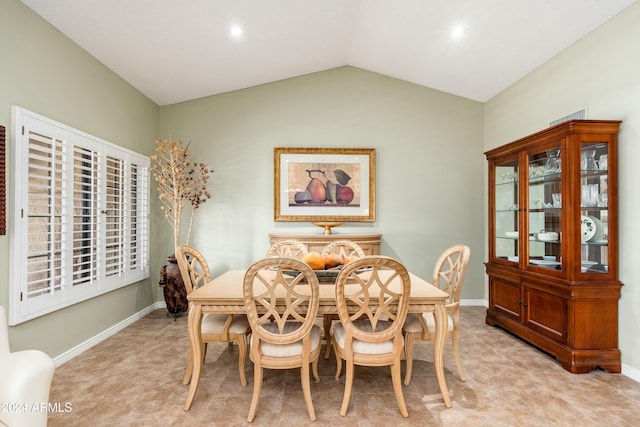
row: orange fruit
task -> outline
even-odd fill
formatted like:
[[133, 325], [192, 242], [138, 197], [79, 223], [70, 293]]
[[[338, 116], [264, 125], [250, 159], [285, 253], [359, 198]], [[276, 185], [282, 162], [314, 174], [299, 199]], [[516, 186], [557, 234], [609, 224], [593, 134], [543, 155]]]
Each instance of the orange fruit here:
[[314, 270], [323, 270], [325, 266], [324, 260], [322, 256], [317, 252], [309, 252], [303, 256], [302, 260]]
[[345, 257], [343, 263], [345, 265], [358, 258], [356, 257]]
[[325, 268], [327, 269], [336, 267], [343, 264], [343, 260], [341, 255], [333, 253], [332, 253], [325, 255], [324, 260]]

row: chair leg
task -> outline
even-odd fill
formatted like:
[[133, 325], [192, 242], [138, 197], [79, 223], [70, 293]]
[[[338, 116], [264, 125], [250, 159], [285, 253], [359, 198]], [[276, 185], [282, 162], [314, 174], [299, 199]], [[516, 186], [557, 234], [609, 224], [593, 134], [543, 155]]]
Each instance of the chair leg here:
[[392, 377], [392, 381], [395, 395], [399, 408], [400, 412], [403, 417], [408, 417], [408, 413], [405, 401], [403, 395], [402, 390], [401, 367], [400, 369], [401, 363], [399, 357], [391, 367]]
[[240, 380], [243, 387], [247, 387], [247, 383], [245, 373], [245, 368], [244, 368], [247, 352], [247, 336], [243, 334], [238, 336], [238, 343], [239, 353], [238, 360]]
[[459, 330], [454, 329], [452, 336], [452, 344], [455, 361], [460, 379], [462, 381], [467, 381], [465, 376], [462, 368], [459, 350]]
[[346, 364], [345, 387], [342, 405], [341, 407], [340, 414], [342, 416], [346, 416], [347, 411], [349, 404], [351, 391], [353, 382], [354, 372], [354, 364], [347, 362]]
[[252, 422], [255, 417], [261, 389], [263, 377], [263, 371], [259, 361], [254, 361], [254, 382], [253, 393], [249, 413], [247, 419], [248, 422]]
[[324, 335], [326, 343], [325, 353], [324, 358], [329, 359], [331, 351], [331, 343], [332, 341], [330, 332], [333, 318], [333, 316], [329, 314], [325, 314], [323, 320], [324, 331]]
[[315, 358], [312, 362], [312, 372], [314, 377], [314, 381], [315, 383], [319, 383], [320, 381], [318, 370], [318, 358]]
[[413, 349], [413, 344], [415, 340], [415, 333], [407, 332], [405, 335], [405, 348], [406, 370], [404, 382], [405, 385], [409, 385], [411, 379], [412, 371], [412, 365], [413, 357], [412, 353]]
[[336, 357], [336, 371], [335, 378], [337, 381], [340, 377], [342, 368], [342, 360], [340, 356], [339, 357], [338, 352], [334, 347], [334, 353]]
[[[189, 356], [187, 368], [185, 375], [183, 379], [183, 385], [186, 385], [190, 383], [193, 370], [193, 366], [191, 357], [192, 357], [191, 353], [191, 349], [189, 349]], [[207, 343], [202, 343], [203, 353], [203, 357], [202, 362], [203, 364], [206, 356], [207, 347]]]
[[189, 348], [189, 352], [188, 363], [184, 378], [183, 379], [183, 385], [186, 385], [190, 383], [193, 370], [192, 355], [191, 348]]
[[315, 421], [316, 419], [315, 413], [311, 397], [309, 373], [309, 363], [303, 363], [301, 370], [301, 381], [303, 392], [303, 394], [307, 408], [309, 417], [311, 421]]

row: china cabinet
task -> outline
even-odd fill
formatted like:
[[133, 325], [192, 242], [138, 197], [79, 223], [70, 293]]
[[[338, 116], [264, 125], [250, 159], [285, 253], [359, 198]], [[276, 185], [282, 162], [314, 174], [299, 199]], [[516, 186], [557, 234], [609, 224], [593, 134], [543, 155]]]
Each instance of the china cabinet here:
[[554, 126], [484, 153], [488, 159], [489, 259], [485, 265], [489, 280], [489, 304], [485, 323], [503, 328], [554, 356], [567, 371], [584, 374], [597, 367], [613, 372], [620, 372], [621, 366], [618, 344], [618, 302], [622, 285], [618, 279], [617, 134], [621, 121], [574, 120]]

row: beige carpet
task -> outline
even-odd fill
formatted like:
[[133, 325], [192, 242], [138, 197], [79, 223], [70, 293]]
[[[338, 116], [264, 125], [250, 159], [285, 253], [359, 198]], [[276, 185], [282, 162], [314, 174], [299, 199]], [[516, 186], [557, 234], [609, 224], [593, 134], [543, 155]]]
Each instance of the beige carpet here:
[[[349, 411], [345, 418], [339, 415], [345, 378], [334, 380], [335, 358], [320, 361], [321, 383], [311, 385], [317, 421], [312, 424], [308, 419], [300, 386], [299, 370], [265, 371], [264, 385], [256, 418], [252, 426], [401, 426], [406, 425], [481, 426], [636, 426], [640, 421], [640, 384], [622, 375], [596, 371], [581, 376], [568, 373], [551, 357], [497, 328], [486, 326], [484, 322], [485, 309], [478, 307], [463, 307], [461, 311], [462, 332], [461, 349], [467, 382], [458, 380], [449, 342], [445, 350], [445, 373], [453, 404], [452, 409], [445, 408], [437, 388], [429, 343], [418, 342], [415, 348], [414, 374], [411, 384], [403, 389], [410, 416], [403, 420], [397, 409], [388, 368], [357, 368]], [[70, 411], [49, 414], [49, 426], [228, 426], [245, 425], [252, 392], [253, 371], [250, 360], [246, 365], [248, 388], [240, 386], [237, 370], [237, 347], [210, 344], [198, 391], [190, 411], [182, 410], [188, 387], [182, 385], [188, 350], [186, 317], [179, 318], [176, 322], [163, 310], [158, 310], [56, 369], [49, 399]]]

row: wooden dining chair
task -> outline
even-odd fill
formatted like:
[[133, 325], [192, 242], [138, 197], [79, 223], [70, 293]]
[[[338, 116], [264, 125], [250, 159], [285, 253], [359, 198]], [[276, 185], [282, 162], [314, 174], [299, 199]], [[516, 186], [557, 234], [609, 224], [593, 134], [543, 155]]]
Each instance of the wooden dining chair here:
[[[336, 240], [326, 245], [323, 249], [321, 255], [324, 259], [328, 255], [333, 253], [342, 257], [343, 261], [348, 262], [366, 255], [362, 247], [353, 241], [341, 239], [342, 240]], [[331, 341], [331, 328], [333, 321], [339, 320], [338, 314], [325, 314], [323, 318], [324, 338], [325, 336], [326, 345], [324, 358], [329, 359], [332, 346]]]
[[247, 317], [252, 330], [250, 350], [250, 357], [254, 364], [254, 384], [252, 400], [247, 420], [251, 423], [255, 417], [263, 381], [263, 369], [282, 369], [301, 368], [301, 381], [303, 394], [309, 417], [312, 421], [316, 420], [311, 395], [309, 366], [312, 365], [312, 370], [315, 381], [319, 383], [318, 366], [321, 330], [314, 323], [318, 310], [319, 302], [319, 282], [312, 269], [302, 261], [286, 257], [267, 257], [255, 262], [247, 271], [244, 278], [243, 293]]
[[355, 365], [370, 366], [390, 366], [394, 392], [401, 415], [406, 418], [408, 414], [402, 391], [401, 362], [404, 350], [402, 330], [407, 314], [410, 296], [411, 283], [409, 274], [403, 265], [395, 259], [379, 255], [363, 257], [345, 265], [338, 276], [336, 283], [336, 301], [340, 322], [333, 324], [333, 346], [337, 361], [336, 380], [340, 377], [343, 360], [346, 364], [345, 387], [340, 415], [345, 416], [348, 408], [354, 376]]
[[307, 247], [301, 242], [297, 240], [291, 239], [277, 241], [270, 247], [267, 253], [267, 256], [273, 256], [288, 257], [297, 259], [301, 259], [304, 255], [308, 253]]
[[331, 253], [339, 254], [343, 259], [352, 259], [359, 258], [365, 256], [365, 252], [360, 245], [353, 241], [347, 240], [335, 240], [325, 246], [322, 251], [322, 255], [325, 256]]
[[[203, 347], [203, 363], [206, 356], [207, 342], [237, 342], [239, 351], [238, 364], [240, 379], [242, 386], [247, 385], [244, 367], [247, 353], [248, 343], [249, 324], [245, 315], [233, 315], [206, 313], [203, 317], [201, 325], [201, 336]], [[207, 261], [199, 251], [189, 246], [181, 246], [176, 249], [176, 257], [181, 275], [188, 294], [212, 280], [211, 275]], [[193, 368], [190, 348], [189, 360], [183, 383], [188, 384], [191, 379]]]
[[[445, 305], [448, 315], [447, 333], [445, 339], [451, 339], [456, 366], [461, 381], [466, 381], [461, 362], [459, 350], [459, 315], [460, 297], [470, 257], [470, 249], [464, 245], [454, 245], [443, 252], [436, 262], [432, 277], [432, 284], [449, 294]], [[413, 355], [413, 344], [416, 339], [433, 340], [435, 336], [435, 316], [433, 312], [418, 314], [408, 314], [404, 327], [406, 359], [406, 370], [404, 384], [408, 385], [411, 379]]]

